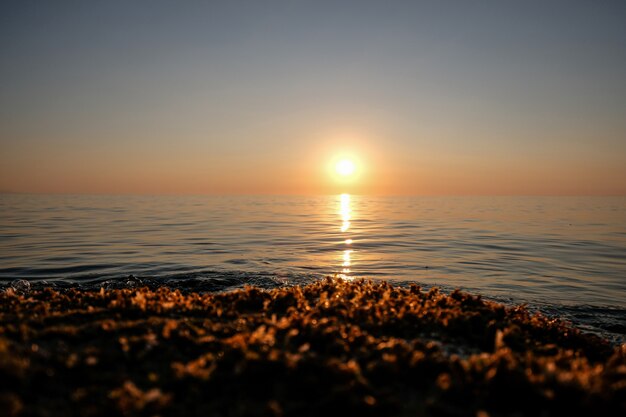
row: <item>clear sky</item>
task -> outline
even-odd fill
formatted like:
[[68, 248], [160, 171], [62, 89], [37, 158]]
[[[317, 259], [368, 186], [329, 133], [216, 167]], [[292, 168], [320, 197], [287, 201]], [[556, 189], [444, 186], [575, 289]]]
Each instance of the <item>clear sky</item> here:
[[[115, 193], [322, 193], [347, 192], [384, 194], [626, 194], [626, 2], [621, 0], [587, 1], [445, 1], [260, 1], [61, 1], [1, 1], [0, 7], [0, 190], [22, 192]], [[350, 182], [333, 177], [328, 166], [345, 154], [353, 159], [358, 169]]]

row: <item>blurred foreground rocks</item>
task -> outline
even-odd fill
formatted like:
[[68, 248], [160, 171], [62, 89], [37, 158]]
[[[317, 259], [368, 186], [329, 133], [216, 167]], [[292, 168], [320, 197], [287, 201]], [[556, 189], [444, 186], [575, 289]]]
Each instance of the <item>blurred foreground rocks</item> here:
[[328, 279], [302, 287], [262, 290], [253, 287], [226, 293], [185, 294], [165, 287], [152, 290], [145, 287], [91, 291], [43, 289], [30, 291], [17, 284], [0, 293], [0, 415], [15, 416], [318, 416], [322, 415], [397, 416], [562, 416], [583, 415], [606, 416], [626, 415], [626, 346], [616, 347], [597, 337], [585, 335], [558, 320], [532, 314], [522, 307], [508, 308], [459, 291], [445, 295], [434, 289], [424, 293], [418, 286], [402, 289], [383, 283]]

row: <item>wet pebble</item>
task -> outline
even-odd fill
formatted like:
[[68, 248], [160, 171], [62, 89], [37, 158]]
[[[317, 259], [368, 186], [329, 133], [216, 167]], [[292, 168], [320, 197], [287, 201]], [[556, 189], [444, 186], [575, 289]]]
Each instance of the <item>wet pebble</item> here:
[[22, 279], [15, 279], [17, 280], [13, 280], [10, 284], [10, 288], [12, 288], [16, 293], [21, 294], [25, 294], [29, 293], [31, 289], [31, 285], [29, 281]]

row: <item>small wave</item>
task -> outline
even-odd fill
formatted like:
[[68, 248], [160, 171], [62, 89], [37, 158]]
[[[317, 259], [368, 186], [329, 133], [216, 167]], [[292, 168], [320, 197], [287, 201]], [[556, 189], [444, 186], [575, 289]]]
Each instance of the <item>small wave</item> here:
[[568, 305], [559, 305], [533, 304], [532, 307], [543, 314], [552, 317], [556, 317], [570, 322], [583, 331], [595, 334], [605, 338], [616, 344], [622, 344], [626, 343], [626, 309], [609, 306], [604, 307], [585, 305], [574, 306]]

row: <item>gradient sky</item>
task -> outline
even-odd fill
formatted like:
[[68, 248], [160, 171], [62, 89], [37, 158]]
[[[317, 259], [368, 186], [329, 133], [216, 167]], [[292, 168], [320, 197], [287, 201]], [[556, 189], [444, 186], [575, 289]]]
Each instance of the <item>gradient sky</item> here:
[[[261, 1], [16, 1], [0, 3], [0, 190], [21, 192], [116, 193], [320, 193], [353, 192], [381, 194], [626, 194], [626, 1], [591, 1]], [[350, 183], [337, 182], [328, 171], [330, 162], [344, 153], [357, 159], [360, 175]]]

